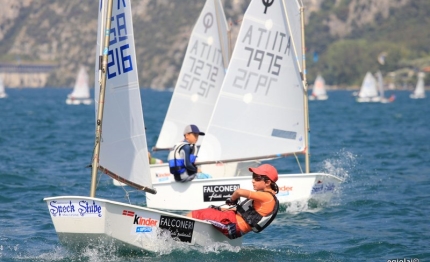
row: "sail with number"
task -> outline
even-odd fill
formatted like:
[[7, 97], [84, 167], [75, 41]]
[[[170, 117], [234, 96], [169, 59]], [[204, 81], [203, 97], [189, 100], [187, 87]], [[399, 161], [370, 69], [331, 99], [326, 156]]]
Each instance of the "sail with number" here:
[[[171, 148], [178, 142], [183, 140], [183, 131], [184, 127], [190, 124], [196, 124], [201, 130], [205, 130], [207, 126], [222, 83], [224, 78], [229, 58], [229, 50], [228, 27], [221, 1], [219, 0], [207, 0], [203, 9], [193, 29], [188, 45], [179, 76], [174, 91], [162, 128], [158, 140], [154, 149], [166, 149]], [[203, 141], [203, 136], [198, 142]]]
[[[121, 0], [113, 5], [111, 22], [115, 32], [110, 34], [109, 50], [102, 50], [104, 35], [102, 23], [106, 22], [103, 16], [105, 5], [100, 5], [98, 25], [98, 33], [97, 44], [98, 56], [107, 51], [108, 58], [103, 120], [103, 131], [100, 149], [100, 166], [121, 177], [136, 184], [151, 187], [152, 183], [150, 177], [142, 174], [149, 171], [149, 164], [145, 131], [138, 78], [131, 9], [121, 5]], [[98, 86], [99, 72], [99, 60], [96, 56], [95, 72], [96, 86]], [[97, 117], [99, 93], [99, 88], [95, 88], [96, 112]]]
[[293, 153], [303, 153], [306, 149], [304, 137], [305, 133], [304, 89], [300, 69], [301, 49], [297, 45], [301, 44], [301, 30], [291, 30], [292, 23], [297, 23], [295, 27], [299, 28], [300, 8], [296, 1], [252, 1], [245, 14], [224, 82], [199, 153], [198, 162], [234, 159], [255, 159]]

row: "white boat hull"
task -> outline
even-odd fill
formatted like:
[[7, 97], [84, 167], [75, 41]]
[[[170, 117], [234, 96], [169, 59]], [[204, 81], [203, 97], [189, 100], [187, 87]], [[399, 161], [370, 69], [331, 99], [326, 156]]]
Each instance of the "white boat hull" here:
[[[173, 176], [169, 173], [163, 172], [155, 173], [155, 179], [153, 179], [153, 186], [157, 191], [156, 195], [147, 194], [147, 206], [153, 208], [171, 210], [194, 210], [208, 207], [210, 205], [221, 205], [225, 204], [225, 200], [238, 188], [253, 190], [252, 181], [249, 171], [246, 176], [225, 177], [205, 179], [194, 179], [193, 181], [184, 183], [174, 181]], [[277, 196], [281, 204], [304, 201], [311, 199], [323, 199], [328, 202], [342, 180], [332, 175], [321, 173], [310, 173], [308, 174], [280, 174], [277, 183], [279, 187], [279, 192]]]
[[92, 99], [80, 99], [76, 98], [72, 99], [71, 98], [67, 98], [66, 100], [66, 104], [71, 105], [79, 105], [81, 104], [88, 105], [92, 104]]
[[362, 103], [365, 102], [381, 102], [381, 98], [378, 96], [376, 97], [357, 97], [356, 101]]
[[312, 101], [317, 100], [327, 100], [328, 98], [328, 96], [326, 95], [319, 95], [317, 96], [311, 95], [307, 98]]
[[411, 94], [410, 97], [412, 99], [422, 99], [426, 97], [426, 95], [424, 94], [417, 94], [419, 95], [415, 94]]
[[187, 245], [209, 246], [213, 244], [219, 246], [220, 243], [232, 246], [241, 246], [242, 239], [231, 240], [215, 229], [210, 223], [175, 214], [102, 199], [79, 196], [62, 196], [45, 198], [55, 229], [62, 244], [73, 249], [81, 249], [90, 245], [103, 245], [114, 246], [119, 249], [136, 249], [154, 252], [159, 252], [165, 249], [170, 250], [176, 246]]

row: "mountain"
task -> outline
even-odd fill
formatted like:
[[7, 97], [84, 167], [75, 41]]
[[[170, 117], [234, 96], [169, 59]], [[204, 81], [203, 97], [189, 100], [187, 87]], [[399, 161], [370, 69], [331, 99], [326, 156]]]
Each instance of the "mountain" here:
[[[349, 71], [347, 67], [356, 67], [358, 71], [371, 67], [377, 68], [376, 55], [384, 51], [388, 53], [385, 71], [393, 71], [405, 64], [410, 68], [411, 60], [429, 56], [430, 33], [428, 29], [429, 19], [427, 15], [430, 10], [430, 0], [305, 0], [307, 54], [309, 73], [311, 77], [318, 71], [323, 71], [327, 82], [341, 85], [353, 84], [361, 79], [365, 72]], [[73, 86], [76, 72], [81, 64], [87, 67], [91, 73], [94, 69], [98, 1], [78, 0], [71, 1], [57, 0], [0, 0], [0, 63], [12, 63], [23, 62], [56, 64], [55, 68], [49, 76], [47, 86]], [[141, 86], [161, 89], [174, 86], [182, 61], [191, 30], [204, 4], [204, 0], [173, 1], [169, 0], [132, 0], [137, 58]], [[232, 41], [234, 41], [240, 26], [241, 18], [250, 0], [225, 0], [224, 5], [227, 18], [232, 24]], [[362, 52], [370, 51], [358, 59], [353, 51], [358, 49]], [[336, 53], [338, 49], [348, 53]], [[348, 65], [348, 59], [355, 62]], [[316, 54], [319, 60], [313, 61]]]

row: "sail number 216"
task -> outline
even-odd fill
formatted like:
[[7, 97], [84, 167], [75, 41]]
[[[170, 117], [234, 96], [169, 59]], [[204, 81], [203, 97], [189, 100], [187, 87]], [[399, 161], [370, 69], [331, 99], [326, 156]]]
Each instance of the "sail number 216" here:
[[[133, 70], [133, 65], [131, 56], [129, 54], [129, 50], [130, 46], [126, 39], [128, 39], [127, 32], [127, 26], [124, 12], [114, 16], [112, 16], [111, 20], [110, 39], [108, 55], [108, 78], [110, 79], [117, 76], [128, 72]], [[120, 44], [119, 48], [116, 44]]]

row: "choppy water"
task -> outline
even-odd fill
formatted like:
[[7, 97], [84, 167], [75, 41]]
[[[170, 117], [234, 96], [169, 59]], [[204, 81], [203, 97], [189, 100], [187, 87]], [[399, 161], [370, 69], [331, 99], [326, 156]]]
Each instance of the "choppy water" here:
[[[298, 207], [291, 206], [281, 213], [270, 227], [260, 234], [251, 233], [245, 236], [243, 247], [238, 249], [214, 248], [184, 248], [165, 251], [157, 254], [143, 253], [122, 253], [101, 248], [89, 249], [79, 253], [65, 249], [59, 242], [43, 199], [48, 196], [89, 194], [90, 170], [84, 167], [90, 163], [93, 146], [94, 123], [94, 106], [69, 106], [64, 103], [69, 89], [7, 89], [9, 97], [0, 101], [0, 261], [386, 261], [390, 259], [411, 259], [416, 258], [420, 261], [430, 261], [430, 210], [428, 206], [430, 198], [430, 98], [419, 100], [409, 99], [409, 92], [396, 91], [397, 100], [390, 104], [357, 104], [349, 91], [329, 91], [329, 101], [310, 101], [312, 171], [323, 171], [346, 178], [341, 190], [330, 203], [310, 203]], [[154, 145], [172, 93], [142, 90], [146, 126], [149, 146]], [[105, 178], [99, 182], [98, 196], [125, 202], [123, 189], [114, 187], [109, 179]], [[273, 162], [281, 172], [299, 172], [294, 159], [282, 159]], [[144, 203], [144, 195], [132, 194], [137, 203]]]

